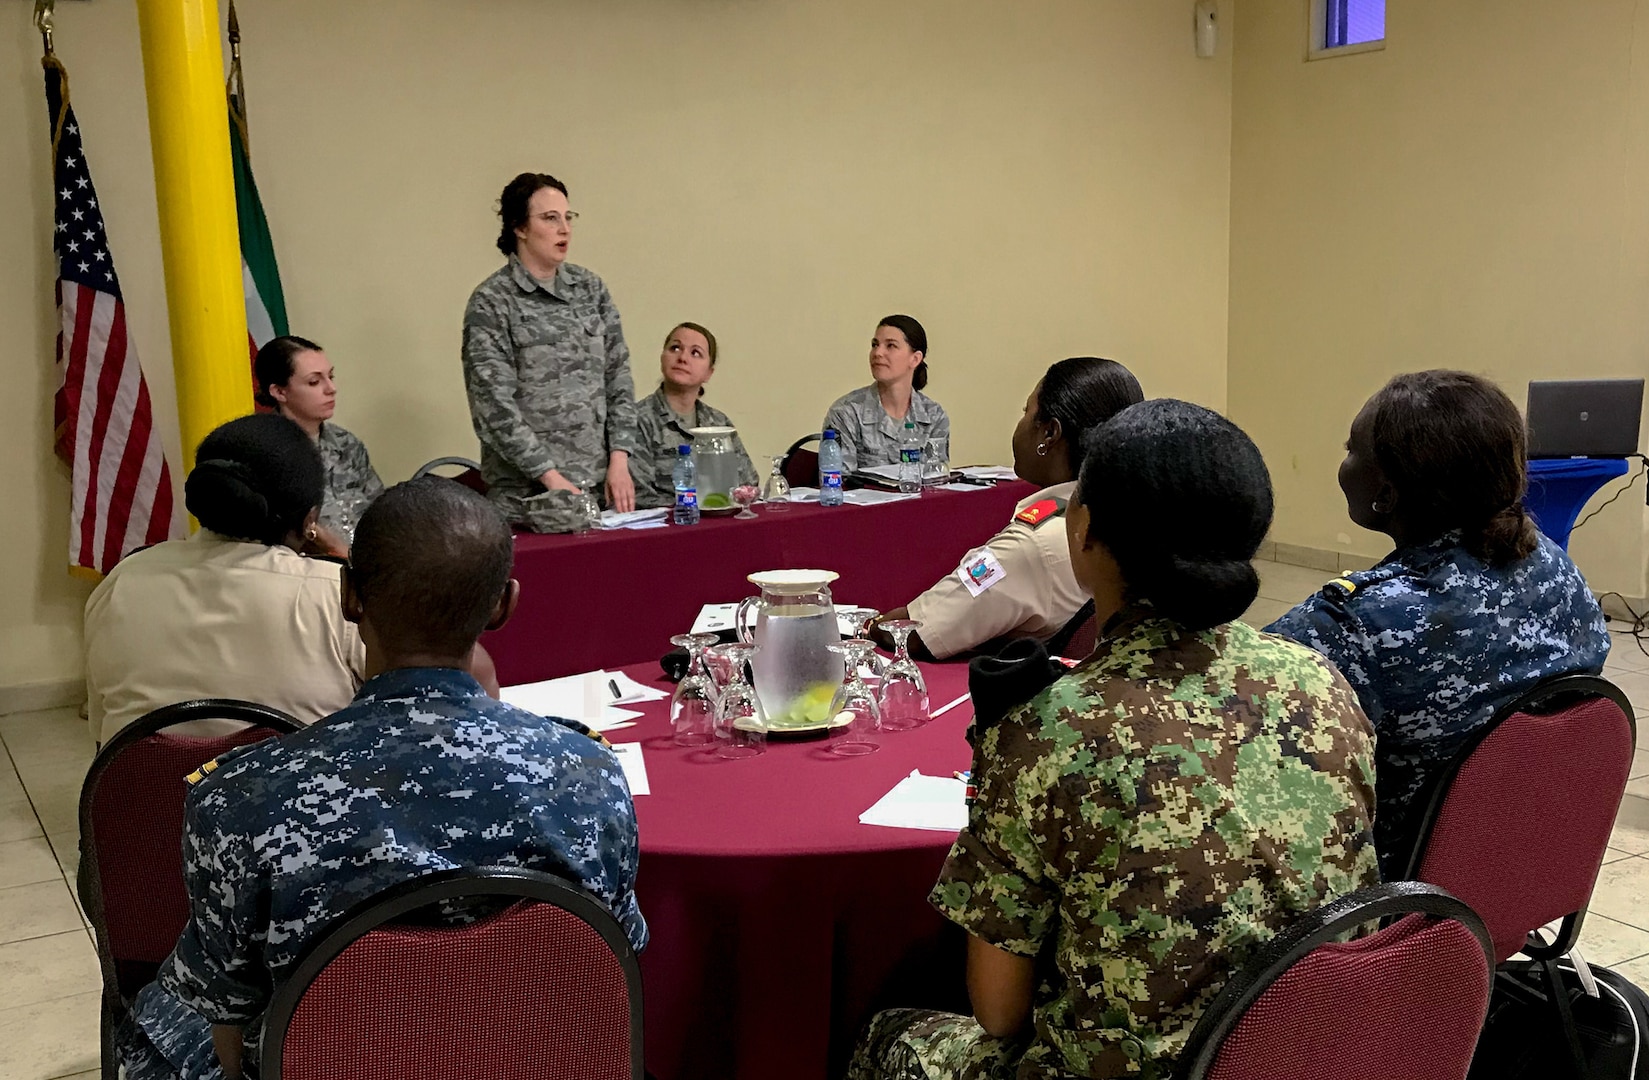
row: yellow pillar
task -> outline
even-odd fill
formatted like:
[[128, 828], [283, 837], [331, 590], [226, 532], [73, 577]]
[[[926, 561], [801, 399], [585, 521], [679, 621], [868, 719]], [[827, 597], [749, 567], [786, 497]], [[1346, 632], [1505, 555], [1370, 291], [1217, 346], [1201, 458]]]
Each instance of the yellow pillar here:
[[244, 297], [217, 2], [213, 0], [137, 0], [175, 378], [185, 469], [193, 468], [195, 451], [201, 439], [217, 426], [253, 410]]

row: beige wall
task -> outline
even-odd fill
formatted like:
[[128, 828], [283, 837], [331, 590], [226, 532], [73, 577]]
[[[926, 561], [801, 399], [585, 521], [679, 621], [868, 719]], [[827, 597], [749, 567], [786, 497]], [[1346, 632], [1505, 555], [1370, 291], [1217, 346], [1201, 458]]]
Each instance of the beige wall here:
[[[1312, 547], [1381, 555], [1390, 545], [1348, 522], [1334, 476], [1350, 420], [1367, 396], [1398, 371], [1440, 366], [1461, 367], [1493, 375], [1521, 405], [1529, 378], [1646, 375], [1649, 364], [1649, 98], [1645, 74], [1646, 24], [1631, 0], [1476, 0], [1470, 3], [1392, 2], [1385, 51], [1305, 62], [1307, 0], [1242, 0], [1236, 21], [1231, 211], [1229, 400], [1232, 416], [1255, 436], [1271, 464], [1279, 498], [1274, 539]], [[1596, 589], [1644, 596], [1644, 508], [1641, 484], [1576, 534], [1572, 552]]]
[[[342, 379], [338, 420], [364, 438], [387, 480], [438, 454], [474, 451], [457, 359], [461, 313], [470, 289], [496, 266], [494, 202], [505, 179], [523, 169], [548, 169], [568, 182], [582, 215], [571, 257], [604, 275], [623, 314], [641, 390], [655, 386], [658, 343], [676, 320], [703, 321], [719, 335], [723, 361], [710, 398], [733, 415], [754, 453], [774, 452], [817, 424], [831, 398], [866, 381], [865, 345], [879, 315], [914, 313], [930, 330], [933, 394], [952, 414], [956, 460], [1007, 460], [1009, 432], [1025, 394], [1048, 362], [1073, 353], [1112, 355], [1132, 365], [1149, 391], [1225, 405], [1231, 57], [1194, 58], [1187, 5], [1131, 0], [1054, 0], [1009, 8], [979, 0], [803, 0], [758, 4], [716, 0], [502, 0], [498, 2], [243, 0], [254, 162], [279, 253], [294, 329], [325, 343]], [[0, 351], [17, 378], [0, 423], [18, 515], [8, 521], [0, 685], [75, 674], [80, 588], [63, 575], [65, 479], [47, 454], [51, 306], [45, 113], [25, 3], [1, 8], [0, 144], [25, 151], [0, 157], [0, 228], [14, 257], [0, 262]], [[129, 1], [60, 7], [59, 36], [131, 305], [131, 325], [169, 422], [171, 389], [138, 49]]]

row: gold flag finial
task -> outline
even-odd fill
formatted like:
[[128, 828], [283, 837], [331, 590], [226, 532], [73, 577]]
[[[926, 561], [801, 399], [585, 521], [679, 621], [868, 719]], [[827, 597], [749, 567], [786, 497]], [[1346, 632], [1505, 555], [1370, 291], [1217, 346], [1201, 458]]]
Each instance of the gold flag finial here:
[[34, 23], [41, 35], [44, 53], [47, 57], [54, 55], [53, 38], [55, 0], [36, 0], [34, 8]]

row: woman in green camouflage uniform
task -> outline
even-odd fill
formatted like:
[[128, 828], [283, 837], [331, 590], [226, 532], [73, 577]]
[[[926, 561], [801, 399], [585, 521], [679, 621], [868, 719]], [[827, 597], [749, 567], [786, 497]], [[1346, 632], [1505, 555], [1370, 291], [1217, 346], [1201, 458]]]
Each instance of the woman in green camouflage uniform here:
[[1345, 679], [1319, 654], [1236, 621], [1258, 593], [1252, 558], [1271, 522], [1272, 494], [1266, 466], [1248, 436], [1215, 413], [1183, 401], [1155, 400], [1131, 406], [1094, 431], [1065, 521], [1077, 581], [1093, 598], [1103, 632], [1091, 656], [975, 736], [977, 797], [929, 900], [968, 933], [968, 982], [974, 1017], [903, 1008], [873, 1019], [851, 1066], [850, 1079], [1168, 1077], [1191, 1028], [1234, 969], [1302, 912], [1378, 880], [1371, 828], [1374, 783], [1372, 731]]

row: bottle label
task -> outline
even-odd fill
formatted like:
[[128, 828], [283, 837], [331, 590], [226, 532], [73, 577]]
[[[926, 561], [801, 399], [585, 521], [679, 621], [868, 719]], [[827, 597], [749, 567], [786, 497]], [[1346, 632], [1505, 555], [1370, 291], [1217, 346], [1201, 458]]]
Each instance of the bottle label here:
[[921, 461], [922, 452], [920, 448], [914, 447], [907, 447], [900, 450], [900, 459], [902, 463], [911, 464], [919, 464]]
[[840, 490], [842, 487], [842, 474], [838, 471], [832, 471], [822, 473], [822, 488], [834, 490]]
[[685, 489], [676, 491], [675, 502], [676, 507], [693, 507], [697, 505], [696, 490], [692, 489]]

